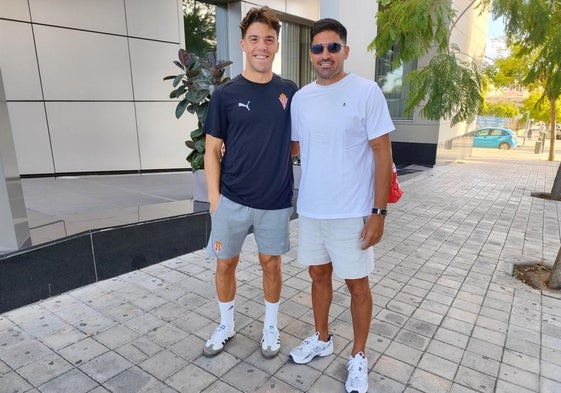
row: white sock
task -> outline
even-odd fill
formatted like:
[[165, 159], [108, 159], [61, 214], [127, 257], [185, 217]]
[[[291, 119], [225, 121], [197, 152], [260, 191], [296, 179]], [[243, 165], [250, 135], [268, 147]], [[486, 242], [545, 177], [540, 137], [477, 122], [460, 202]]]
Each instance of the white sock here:
[[220, 324], [229, 327], [234, 328], [234, 300], [233, 300], [229, 302], [219, 302], [219, 308], [220, 312], [221, 320]]
[[270, 326], [277, 327], [277, 318], [279, 307], [279, 302], [273, 303], [271, 303], [265, 300], [264, 302], [265, 304], [265, 312], [264, 327], [268, 327]]

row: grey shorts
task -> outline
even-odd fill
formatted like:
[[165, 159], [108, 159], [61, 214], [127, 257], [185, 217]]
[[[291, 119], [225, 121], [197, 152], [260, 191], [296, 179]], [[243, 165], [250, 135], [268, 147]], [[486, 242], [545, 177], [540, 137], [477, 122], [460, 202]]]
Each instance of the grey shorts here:
[[211, 216], [212, 228], [208, 244], [206, 249], [209, 255], [222, 259], [230, 258], [240, 254], [244, 242], [252, 226], [259, 253], [269, 255], [280, 255], [288, 252], [290, 247], [289, 236], [289, 222], [293, 209], [292, 207], [276, 210], [264, 210], [247, 207], [234, 202], [221, 195], [216, 211]]
[[298, 222], [299, 226], [298, 249], [298, 262], [306, 266], [321, 265], [331, 262], [335, 274], [343, 279], [359, 279], [367, 276], [374, 270], [374, 260], [373, 247], [362, 250], [360, 236], [365, 221], [363, 217], [340, 219], [315, 219], [299, 216]]

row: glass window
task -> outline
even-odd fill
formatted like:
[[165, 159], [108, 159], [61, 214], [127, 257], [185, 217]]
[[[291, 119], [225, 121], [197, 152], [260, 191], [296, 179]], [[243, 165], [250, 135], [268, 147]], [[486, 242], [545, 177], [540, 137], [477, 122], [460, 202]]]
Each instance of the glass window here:
[[310, 27], [290, 22], [284, 21], [282, 23], [279, 54], [275, 60], [280, 57], [281, 65], [280, 75], [284, 78], [292, 80], [300, 87], [301, 87], [315, 79], [314, 71], [308, 55], [310, 44]]
[[405, 116], [404, 112], [409, 91], [404, 82], [408, 73], [417, 68], [417, 62], [405, 63], [394, 69], [391, 68], [391, 64], [395, 56], [395, 50], [390, 50], [385, 56], [376, 58], [376, 66], [375, 79], [384, 94], [386, 98], [391, 116], [395, 119], [412, 119], [412, 116]]

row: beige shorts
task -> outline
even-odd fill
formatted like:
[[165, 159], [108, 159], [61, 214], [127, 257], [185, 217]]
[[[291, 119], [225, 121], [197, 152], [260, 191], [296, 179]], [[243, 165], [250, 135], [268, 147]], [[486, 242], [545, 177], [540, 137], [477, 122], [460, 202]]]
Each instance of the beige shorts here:
[[360, 237], [365, 222], [365, 218], [327, 219], [315, 219], [299, 216], [298, 262], [306, 266], [321, 265], [331, 262], [336, 275], [343, 279], [359, 279], [367, 276], [374, 270], [374, 261], [373, 246], [365, 250], [360, 249], [362, 244]]

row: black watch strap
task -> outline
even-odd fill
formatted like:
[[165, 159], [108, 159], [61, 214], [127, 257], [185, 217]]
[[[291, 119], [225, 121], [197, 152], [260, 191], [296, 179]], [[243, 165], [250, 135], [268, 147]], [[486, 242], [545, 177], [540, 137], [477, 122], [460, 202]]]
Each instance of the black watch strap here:
[[375, 214], [383, 216], [387, 216], [387, 211], [386, 209], [374, 208], [372, 210], [372, 214]]

